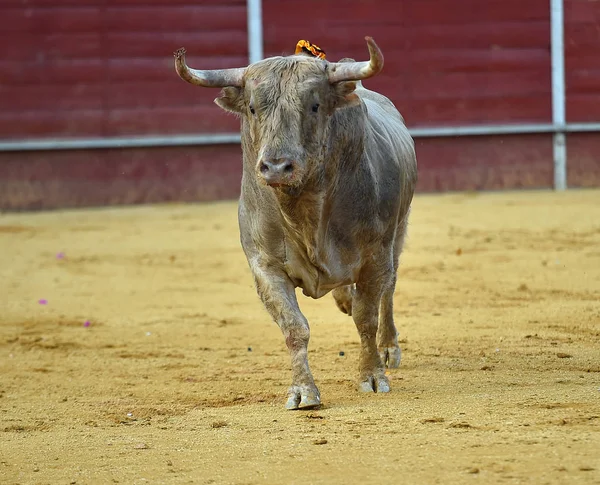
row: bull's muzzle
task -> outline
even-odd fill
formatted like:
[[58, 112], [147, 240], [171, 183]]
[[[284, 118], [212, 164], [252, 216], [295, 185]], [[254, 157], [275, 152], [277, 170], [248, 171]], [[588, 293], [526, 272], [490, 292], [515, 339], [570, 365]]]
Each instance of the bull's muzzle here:
[[297, 165], [295, 161], [285, 158], [281, 158], [279, 159], [270, 159], [272, 160], [262, 159], [258, 164], [258, 172], [267, 185], [274, 187], [281, 186], [291, 185], [294, 181], [297, 169]]

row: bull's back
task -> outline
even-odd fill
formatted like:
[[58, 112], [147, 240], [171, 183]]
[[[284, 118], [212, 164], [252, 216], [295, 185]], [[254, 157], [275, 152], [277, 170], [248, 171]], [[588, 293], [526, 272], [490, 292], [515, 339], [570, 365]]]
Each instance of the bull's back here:
[[371, 165], [379, 186], [382, 192], [381, 197], [384, 202], [399, 196], [400, 200], [399, 214], [402, 218], [408, 211], [414, 192], [417, 179], [417, 169], [414, 142], [408, 130], [400, 113], [388, 98], [378, 93], [360, 87], [356, 91], [366, 107], [367, 113], [365, 148], [366, 161]]

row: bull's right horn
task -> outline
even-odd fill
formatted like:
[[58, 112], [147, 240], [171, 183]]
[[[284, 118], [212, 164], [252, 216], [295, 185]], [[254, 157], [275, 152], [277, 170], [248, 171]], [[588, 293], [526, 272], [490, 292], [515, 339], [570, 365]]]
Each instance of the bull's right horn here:
[[184, 80], [192, 84], [205, 87], [214, 87], [216, 88], [230, 86], [235, 86], [240, 87], [242, 84], [242, 80], [245, 68], [237, 68], [213, 70], [196, 70], [188, 67], [185, 62], [185, 56], [186, 52], [185, 48], [181, 48], [174, 52], [176, 70], [179, 76]]
[[329, 82], [334, 83], [342, 81], [356, 81], [369, 78], [376, 75], [382, 70], [384, 62], [383, 54], [375, 42], [371, 37], [364, 37], [367, 42], [370, 55], [370, 61], [356, 62], [332, 63], [329, 66]]

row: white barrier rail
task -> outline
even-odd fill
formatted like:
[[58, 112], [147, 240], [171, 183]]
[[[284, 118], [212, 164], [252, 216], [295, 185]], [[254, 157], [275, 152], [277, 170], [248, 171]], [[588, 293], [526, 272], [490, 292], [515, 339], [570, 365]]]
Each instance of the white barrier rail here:
[[[0, 152], [15, 151], [72, 150], [99, 149], [114, 149], [212, 145], [225, 144], [235, 144], [240, 143], [240, 133], [224, 133], [222, 134], [188, 135], [154, 136], [94, 138], [21, 140], [0, 142]], [[448, 127], [429, 127], [408, 129], [412, 136], [416, 138], [451, 137], [534, 134], [600, 132], [600, 123], [576, 123], [559, 126], [548, 124], [481, 125]]]

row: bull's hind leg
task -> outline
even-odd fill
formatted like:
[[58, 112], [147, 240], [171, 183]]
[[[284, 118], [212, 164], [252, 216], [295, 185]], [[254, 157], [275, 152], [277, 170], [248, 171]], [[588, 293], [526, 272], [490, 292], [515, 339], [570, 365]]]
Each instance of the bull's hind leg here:
[[319, 391], [316, 386], [308, 363], [307, 350], [310, 334], [308, 322], [299, 308], [293, 284], [285, 274], [262, 268], [257, 264], [251, 263], [251, 268], [254, 274], [257, 291], [265, 307], [282, 331], [291, 358], [292, 378], [292, 384], [288, 392], [288, 397], [285, 408], [290, 409], [303, 409], [315, 407], [321, 404]]
[[366, 392], [390, 392], [389, 382], [385, 374], [385, 369], [378, 352], [376, 338], [378, 327], [378, 316], [383, 287], [382, 283], [388, 279], [391, 268], [379, 268], [373, 265], [363, 269], [356, 285], [356, 291], [353, 302], [353, 316], [361, 341], [361, 347], [359, 359], [359, 390]]
[[393, 261], [394, 267], [389, 282], [384, 288], [380, 307], [379, 324], [377, 335], [377, 342], [380, 357], [384, 365], [390, 368], [395, 368], [399, 367], [401, 359], [401, 350], [398, 344], [398, 333], [394, 322], [393, 309], [393, 299], [396, 283], [396, 279], [399, 263], [399, 257], [402, 251], [407, 227], [408, 214], [399, 225], [393, 252]]
[[332, 293], [335, 301], [340, 311], [352, 317], [352, 305], [353, 297], [355, 292], [354, 285], [348, 285], [340, 287], [334, 289]]

